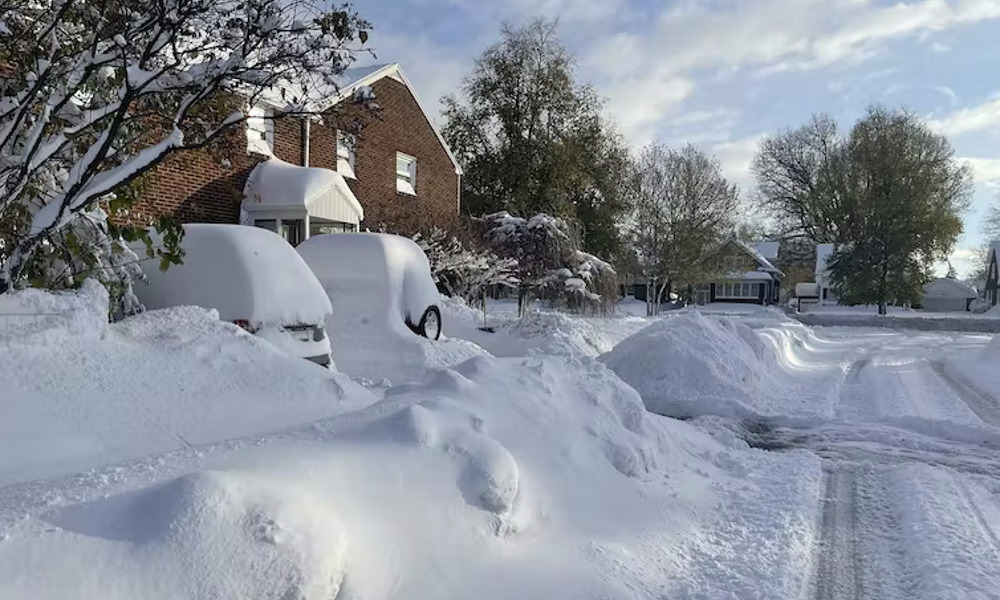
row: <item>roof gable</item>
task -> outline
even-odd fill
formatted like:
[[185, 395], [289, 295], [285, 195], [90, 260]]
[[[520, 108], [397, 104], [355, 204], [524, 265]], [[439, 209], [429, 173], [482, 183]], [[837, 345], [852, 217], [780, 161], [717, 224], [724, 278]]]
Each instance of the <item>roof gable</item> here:
[[784, 273], [773, 265], [761, 252], [742, 241], [735, 238], [731, 240], [735, 245], [746, 253], [758, 263], [758, 270], [779, 275], [783, 277]]
[[976, 289], [970, 284], [956, 280], [947, 278], [939, 278], [925, 285], [923, 290], [925, 295], [941, 297], [944, 296], [951, 297], [974, 298], [978, 296]]
[[776, 241], [763, 241], [765, 242], [760, 242], [755, 245], [755, 249], [765, 258], [770, 261], [776, 260], [778, 256], [780, 246], [780, 242]]
[[391, 77], [406, 86], [453, 165], [457, 174], [462, 175], [463, 171], [460, 165], [426, 107], [421, 101], [414, 87], [405, 75], [398, 63], [382, 64], [345, 70], [342, 74], [343, 81], [337, 94], [330, 97], [323, 107], [324, 111], [354, 94], [356, 90], [371, 85], [384, 78]]

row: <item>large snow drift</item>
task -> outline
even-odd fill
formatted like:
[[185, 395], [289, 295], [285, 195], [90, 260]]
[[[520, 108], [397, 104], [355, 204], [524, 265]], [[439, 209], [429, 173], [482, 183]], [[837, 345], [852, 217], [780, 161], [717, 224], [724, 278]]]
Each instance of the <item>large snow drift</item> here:
[[0, 404], [0, 484], [55, 475], [154, 453], [182, 449], [216, 440], [265, 432], [325, 417], [374, 401], [373, 397], [344, 376], [283, 353], [232, 324], [219, 321], [217, 313], [193, 306], [147, 312], [115, 324], [107, 325], [108, 296], [98, 284], [86, 283], [80, 293], [43, 297], [41, 292], [27, 291], [4, 297], [4, 302], [50, 310], [65, 309], [61, 315], [37, 322], [32, 336], [14, 335], [0, 321], [0, 373], [5, 374]]
[[741, 442], [718, 443], [689, 425], [646, 413], [637, 393], [596, 361], [552, 358], [498, 359], [483, 357], [449, 370], [432, 372], [424, 382], [390, 389], [383, 400], [367, 409], [286, 433], [281, 441], [210, 453], [193, 464], [174, 465], [169, 457], [102, 470], [38, 501], [37, 488], [5, 492], [10, 513], [0, 512], [0, 593], [1, 597], [130, 599], [251, 597], [268, 598], [554, 598], [721, 597], [798, 598], [809, 576], [816, 522], [811, 510], [820, 491], [819, 460], [805, 452], [780, 455], [748, 450]]
[[[622, 342], [600, 359], [640, 393], [649, 409], [657, 413], [680, 417], [688, 417], [709, 414], [731, 417], [759, 419], [768, 416], [787, 415], [829, 418], [844, 370], [839, 358], [847, 356], [853, 348], [839, 349], [835, 343], [822, 341], [804, 327], [789, 320], [767, 315], [761, 319], [706, 316], [697, 311], [685, 311], [654, 324]], [[819, 354], [827, 354], [826, 360], [806, 360]]]

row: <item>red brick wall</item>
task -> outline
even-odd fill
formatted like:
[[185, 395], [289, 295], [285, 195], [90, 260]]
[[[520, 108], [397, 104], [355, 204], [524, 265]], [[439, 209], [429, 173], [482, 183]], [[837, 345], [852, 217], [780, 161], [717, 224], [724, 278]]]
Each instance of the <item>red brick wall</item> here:
[[[361, 119], [364, 127], [357, 135], [356, 179], [348, 179], [349, 184], [366, 212], [363, 226], [376, 230], [382, 223], [391, 231], [408, 234], [435, 224], [446, 224], [458, 214], [458, 177], [448, 156], [406, 85], [385, 77], [373, 85], [380, 111], [378, 117], [359, 115], [356, 107], [345, 107], [321, 121], [313, 121], [310, 126], [310, 166], [336, 169], [336, 124]], [[156, 168], [146, 191], [131, 213], [138, 221], [153, 215], [172, 215], [185, 222], [238, 222], [243, 187], [251, 169], [264, 157], [247, 153], [245, 131], [239, 127], [210, 151], [194, 151], [172, 156]], [[294, 164], [302, 164], [301, 119], [286, 118], [274, 121], [274, 152], [278, 158]], [[397, 151], [417, 157], [416, 196], [396, 192], [395, 160]]]
[[[402, 82], [386, 77], [372, 85], [376, 101], [381, 108], [378, 118], [363, 118], [364, 127], [357, 135], [356, 180], [348, 179], [348, 183], [365, 210], [365, 226], [374, 230], [384, 223], [389, 230], [407, 234], [434, 224], [445, 224], [459, 213], [459, 181], [454, 166], [413, 96]], [[336, 168], [334, 123], [313, 126], [310, 137], [310, 161], [313, 166]], [[396, 151], [415, 157], [417, 162], [416, 196], [396, 192]], [[342, 122], [354, 116], [350, 109], [343, 111]]]
[[251, 170], [263, 157], [247, 154], [246, 149], [246, 138], [243, 130], [239, 129], [230, 133], [211, 150], [190, 151], [172, 155], [156, 167], [150, 176], [149, 183], [131, 211], [132, 221], [142, 223], [155, 216], [165, 215], [175, 217], [184, 222], [201, 222], [234, 223], [238, 222], [243, 187]]

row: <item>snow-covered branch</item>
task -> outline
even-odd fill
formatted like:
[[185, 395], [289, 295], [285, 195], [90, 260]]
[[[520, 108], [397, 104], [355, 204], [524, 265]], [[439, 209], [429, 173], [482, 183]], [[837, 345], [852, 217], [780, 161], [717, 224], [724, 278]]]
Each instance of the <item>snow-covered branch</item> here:
[[329, 10], [321, 0], [115, 0], [97, 3], [80, 0], [0, 0], [0, 189], [0, 221], [18, 221], [6, 230], [17, 232], [0, 249], [0, 292], [22, 283], [25, 267], [38, 247], [113, 191], [156, 166], [167, 154], [204, 147], [244, 120], [243, 106], [265, 99], [277, 109], [273, 113], [305, 112], [336, 91], [338, 78], [367, 40], [366, 23], [346, 7]]

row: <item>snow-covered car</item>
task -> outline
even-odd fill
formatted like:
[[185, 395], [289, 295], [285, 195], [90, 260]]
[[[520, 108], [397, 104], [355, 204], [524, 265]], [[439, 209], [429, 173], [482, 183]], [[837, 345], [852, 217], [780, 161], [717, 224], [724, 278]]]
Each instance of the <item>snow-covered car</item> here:
[[426, 254], [411, 239], [394, 235], [371, 233], [348, 234], [329, 234], [314, 236], [300, 244], [296, 249], [316, 276], [333, 303], [336, 327], [352, 331], [369, 330], [386, 325], [390, 330], [403, 333], [409, 331], [435, 341], [441, 336], [442, 322], [438, 303], [440, 296], [432, 278]]
[[[209, 224], [185, 224], [181, 246], [185, 252], [183, 262], [162, 272], [152, 260], [143, 267], [150, 283], [136, 283], [136, 295], [147, 309], [191, 305], [218, 310], [220, 320], [230, 321], [293, 355], [302, 357], [325, 366], [330, 364], [331, 349], [324, 322], [332, 311], [330, 300], [310, 269], [295, 250], [281, 237], [266, 229], [237, 225]], [[136, 251], [142, 256], [146, 248], [136, 247]]]

